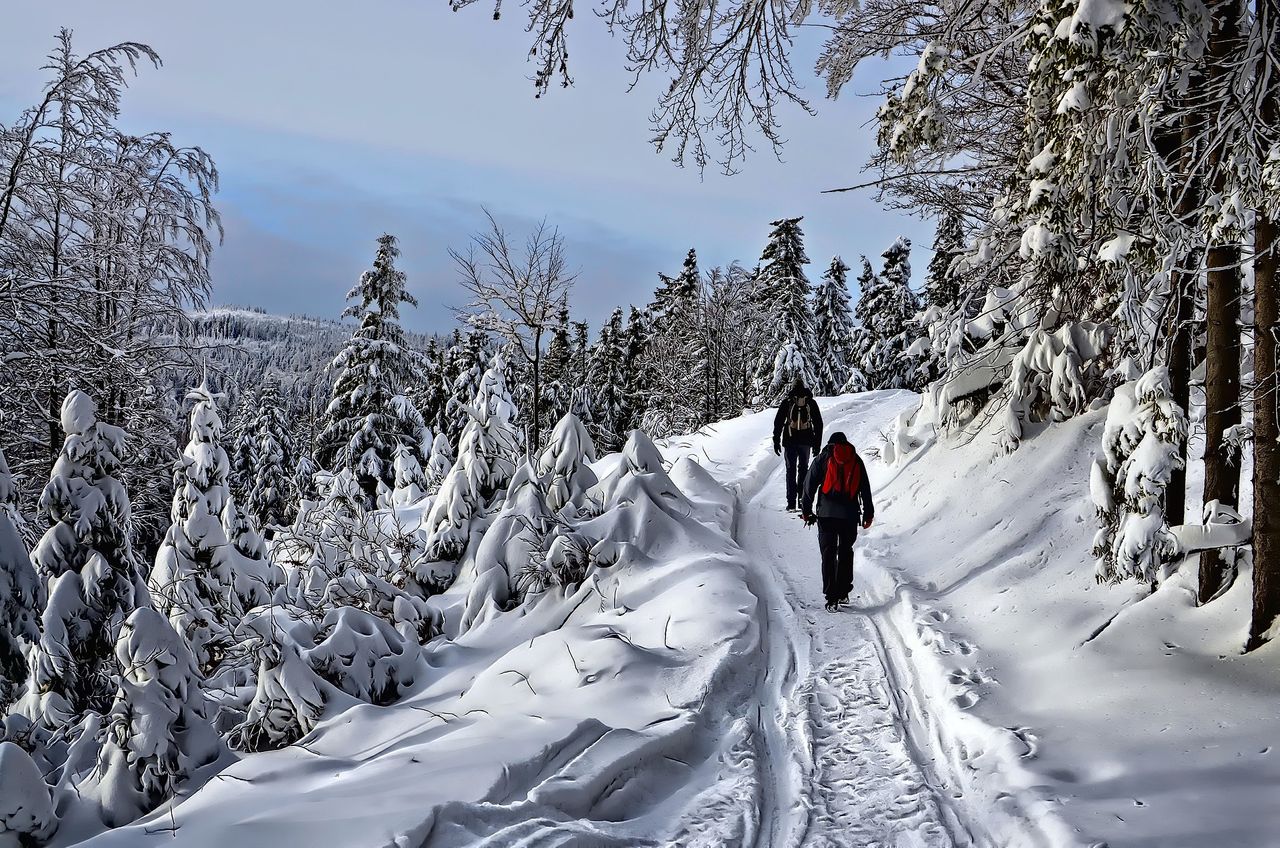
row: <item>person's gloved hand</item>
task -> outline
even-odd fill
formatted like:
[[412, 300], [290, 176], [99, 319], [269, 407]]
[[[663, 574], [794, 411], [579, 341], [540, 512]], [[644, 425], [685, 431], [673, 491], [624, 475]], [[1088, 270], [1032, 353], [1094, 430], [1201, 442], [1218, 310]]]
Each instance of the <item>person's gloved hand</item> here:
[[811, 526], [815, 524], [817, 519], [811, 514], [806, 513], [802, 515], [802, 520], [805, 526]]
[[863, 529], [869, 529], [872, 525], [873, 521], [872, 518], [868, 518], [863, 521], [862, 526]]
[[776, 455], [780, 456], [782, 452], [780, 444], [775, 442], [773, 446]]

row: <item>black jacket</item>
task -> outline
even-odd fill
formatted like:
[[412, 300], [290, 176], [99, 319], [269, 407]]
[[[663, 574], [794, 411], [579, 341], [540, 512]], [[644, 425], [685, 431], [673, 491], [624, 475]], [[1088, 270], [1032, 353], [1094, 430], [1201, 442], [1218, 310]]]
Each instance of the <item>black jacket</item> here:
[[[815, 449], [822, 444], [823, 423], [820, 411], [811, 393], [807, 391], [802, 396], [788, 396], [779, 407], [775, 416], [773, 438], [775, 448], [785, 445], [809, 445]], [[808, 430], [792, 431], [789, 426], [792, 408], [796, 403], [807, 404], [809, 417], [812, 426]]]
[[861, 456], [855, 454], [859, 469], [860, 481], [856, 498], [850, 498], [837, 494], [818, 496], [816, 513], [814, 510], [814, 501], [826, 476], [827, 466], [833, 447], [828, 444], [812, 462], [805, 479], [802, 495], [801, 512], [805, 515], [815, 515], [820, 518], [834, 518], [865, 522], [874, 518], [874, 508], [868, 475]]

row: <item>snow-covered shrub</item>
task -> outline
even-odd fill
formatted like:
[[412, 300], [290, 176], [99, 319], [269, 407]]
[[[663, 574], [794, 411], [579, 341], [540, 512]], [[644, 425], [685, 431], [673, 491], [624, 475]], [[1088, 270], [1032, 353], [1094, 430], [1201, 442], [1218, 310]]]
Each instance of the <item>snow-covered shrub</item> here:
[[121, 429], [98, 421], [96, 405], [87, 395], [77, 390], [65, 397], [60, 419], [67, 438], [40, 499], [40, 508], [52, 523], [33, 551], [32, 560], [38, 575], [48, 582], [49, 600], [42, 617], [42, 636], [30, 655], [31, 671], [22, 713], [51, 727], [66, 723], [89, 710], [105, 712], [114, 693], [115, 658], [113, 648], [120, 625], [146, 595], [127, 533], [131, 509], [126, 491], [114, 474], [125, 446], [125, 435]]
[[547, 504], [552, 512], [558, 512], [569, 505], [579, 508], [583, 507], [587, 498], [587, 492], [599, 481], [588, 464], [596, 461], [595, 448], [585, 425], [570, 412], [562, 417], [553, 430], [547, 445], [538, 457], [538, 472], [547, 478]]
[[217, 759], [223, 746], [206, 717], [206, 704], [195, 659], [186, 642], [160, 613], [145, 607], [134, 611], [121, 629], [115, 652], [121, 670], [115, 703], [100, 732], [101, 748], [96, 769], [78, 788], [81, 796], [95, 802], [105, 824], [115, 828], [135, 820], [174, 796], [179, 786], [201, 767]]
[[4, 455], [0, 451], [0, 716], [15, 699], [28, 673], [25, 651], [40, 637], [38, 622], [45, 600], [44, 588], [32, 566], [26, 545], [21, 537], [16, 489]]
[[1109, 347], [1112, 331], [1108, 326], [1086, 322], [1069, 322], [1052, 332], [1035, 330], [1012, 362], [1008, 384], [1010, 393], [1002, 442], [1004, 449], [1012, 451], [1022, 441], [1027, 423], [1039, 420], [1061, 421], [1083, 412], [1101, 386], [1102, 371], [1100, 359]]
[[1173, 471], [1182, 465], [1182, 452], [1187, 436], [1187, 416], [1173, 398], [1168, 371], [1163, 365], [1149, 371], [1136, 380], [1120, 385], [1115, 391], [1104, 428], [1102, 448], [1092, 467], [1091, 492], [1100, 526], [1094, 540], [1095, 572], [1098, 582], [1115, 582], [1133, 578], [1153, 585], [1163, 577], [1163, 568], [1178, 548], [1164, 513], [1165, 493]]
[[325, 706], [342, 693], [367, 703], [389, 704], [415, 681], [420, 658], [417, 642], [406, 638], [383, 619], [355, 607], [337, 607], [318, 613], [273, 604], [249, 612], [239, 630], [259, 663], [256, 688], [245, 719], [231, 734], [231, 744], [244, 751], [272, 750], [292, 744], [312, 730], [324, 713]]
[[36, 764], [23, 749], [13, 742], [3, 741], [0, 745], [0, 848], [20, 848], [42, 844], [56, 831], [59, 822], [53, 807], [49, 788]]

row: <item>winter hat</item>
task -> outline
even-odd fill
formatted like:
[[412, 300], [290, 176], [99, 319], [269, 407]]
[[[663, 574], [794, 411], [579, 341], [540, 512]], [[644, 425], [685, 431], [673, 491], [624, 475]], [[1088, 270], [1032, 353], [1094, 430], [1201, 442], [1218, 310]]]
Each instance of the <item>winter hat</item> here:
[[793, 396], [805, 394], [808, 390], [802, 378], [796, 377], [794, 380], [789, 393]]
[[841, 431], [836, 431], [831, 433], [827, 444], [837, 445], [835, 444], [844, 445], [848, 445], [849, 442], [845, 434]]

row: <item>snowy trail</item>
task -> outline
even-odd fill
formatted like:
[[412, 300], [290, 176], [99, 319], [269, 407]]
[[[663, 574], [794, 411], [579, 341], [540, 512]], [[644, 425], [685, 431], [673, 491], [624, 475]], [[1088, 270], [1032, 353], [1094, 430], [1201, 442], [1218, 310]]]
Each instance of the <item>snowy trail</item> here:
[[[740, 492], [734, 537], [752, 560], [747, 582], [759, 600], [759, 619], [768, 660], [759, 673], [757, 731], [763, 743], [760, 844], [772, 846], [884, 846], [888, 848], [962, 848], [973, 844], [916, 744], [912, 743], [909, 723], [870, 612], [851, 608], [834, 614], [824, 611], [815, 532], [782, 510], [784, 481], [781, 464], [766, 446], [735, 462], [711, 460]], [[856, 444], [866, 445], [906, 401], [901, 395], [847, 399], [826, 408], [827, 432], [843, 429]]]

